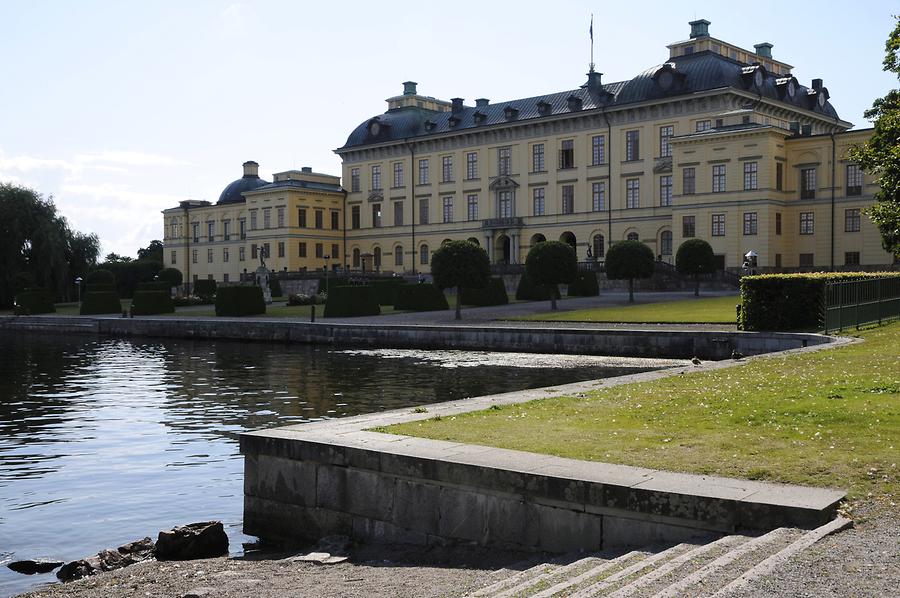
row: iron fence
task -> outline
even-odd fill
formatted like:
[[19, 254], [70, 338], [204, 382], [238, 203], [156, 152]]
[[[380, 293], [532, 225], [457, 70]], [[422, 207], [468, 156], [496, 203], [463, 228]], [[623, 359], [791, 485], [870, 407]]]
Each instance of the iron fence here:
[[845, 328], [854, 327], [858, 329], [861, 325], [875, 323], [881, 324], [885, 322], [900, 318], [900, 277], [869, 278], [867, 279], [826, 281], [824, 303], [824, 328], [826, 334], [832, 331], [841, 331]]

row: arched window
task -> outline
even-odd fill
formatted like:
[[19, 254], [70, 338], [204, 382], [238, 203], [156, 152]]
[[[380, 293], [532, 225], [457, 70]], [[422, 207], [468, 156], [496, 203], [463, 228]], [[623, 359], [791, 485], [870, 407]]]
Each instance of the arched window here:
[[404, 258], [402, 245], [395, 246], [394, 254], [394, 258], [395, 266], [403, 267], [404, 262]]
[[354, 248], [352, 252], [352, 268], [360, 268], [361, 263], [360, 250], [359, 248]]
[[596, 234], [593, 239], [593, 249], [594, 257], [599, 258], [604, 257], [605, 253], [605, 249], [604, 236], [601, 234]]
[[429, 262], [429, 249], [428, 245], [423, 244], [420, 249], [420, 265], [427, 265]]
[[381, 265], [382, 252], [380, 247], [375, 247], [373, 252], [374, 256], [374, 269], [380, 269]]
[[474, 237], [469, 237], [471, 238], [466, 239], [470, 242], [478, 246], [480, 246], [480, 243], [478, 239]]
[[450, 243], [452, 240], [448, 238], [445, 238], [441, 243], [442, 246], [448, 244], [446, 243]]
[[630, 232], [632, 233], [628, 233], [627, 238], [628, 241], [637, 241], [639, 240], [639, 236], [637, 232]]
[[666, 256], [672, 256], [672, 231], [666, 230], [661, 233], [660, 238], [660, 251], [661, 255]]

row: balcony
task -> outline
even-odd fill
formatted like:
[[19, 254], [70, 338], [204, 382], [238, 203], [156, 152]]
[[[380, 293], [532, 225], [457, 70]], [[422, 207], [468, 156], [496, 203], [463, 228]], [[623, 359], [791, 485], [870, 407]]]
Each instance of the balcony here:
[[482, 221], [482, 228], [487, 229], [519, 229], [523, 227], [524, 223], [522, 217], [504, 217], [500, 218], [496, 218], [486, 219]]

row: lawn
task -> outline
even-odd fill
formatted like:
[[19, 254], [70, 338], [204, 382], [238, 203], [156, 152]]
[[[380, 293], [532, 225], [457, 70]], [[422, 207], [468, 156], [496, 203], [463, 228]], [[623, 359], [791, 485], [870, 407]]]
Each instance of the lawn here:
[[397, 425], [380, 431], [642, 467], [848, 489], [850, 499], [873, 498], [892, 502], [900, 498], [900, 351], [900, 323], [859, 333], [865, 342], [796, 355], [753, 359], [739, 366], [715, 371], [678, 374], [663, 379], [600, 390], [578, 397], [552, 398], [451, 417]]
[[[257, 316], [245, 316], [248, 318], [262, 318], [266, 317], [279, 318], [290, 318], [306, 320], [310, 319], [312, 307], [308, 305], [296, 306], [278, 305], [276, 306], [268, 305], [265, 313]], [[178, 310], [173, 314], [165, 314], [166, 316], [183, 317], [215, 317], [215, 307], [211, 305], [203, 309]], [[391, 306], [381, 306], [381, 315], [386, 315], [396, 313], [400, 313]], [[316, 305], [316, 320], [324, 319], [324, 305]]]
[[684, 299], [675, 301], [600, 307], [588, 309], [539, 313], [515, 319], [545, 321], [615, 322], [654, 323], [712, 323], [735, 324], [736, 320], [735, 306], [741, 301], [737, 295], [728, 296]]

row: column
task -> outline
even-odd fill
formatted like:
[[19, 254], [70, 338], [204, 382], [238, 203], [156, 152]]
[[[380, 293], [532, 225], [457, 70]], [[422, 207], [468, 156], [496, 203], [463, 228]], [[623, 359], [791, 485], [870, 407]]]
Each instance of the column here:
[[488, 256], [490, 264], [494, 262], [492, 252], [491, 242], [492, 240], [492, 232], [485, 232], [485, 250]]
[[511, 235], [511, 248], [510, 263], [515, 264], [519, 263], [519, 242], [520, 232], [512, 232]]

